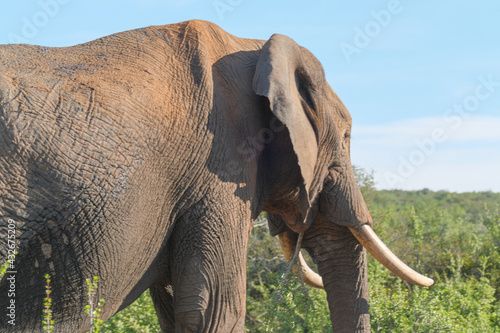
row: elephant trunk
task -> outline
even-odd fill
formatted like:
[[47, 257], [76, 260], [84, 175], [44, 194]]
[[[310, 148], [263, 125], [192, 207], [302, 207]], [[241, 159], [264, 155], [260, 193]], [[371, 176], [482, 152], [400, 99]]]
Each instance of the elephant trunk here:
[[348, 228], [334, 224], [319, 215], [309, 230], [304, 234], [303, 245], [308, 251], [318, 266], [318, 270], [324, 284], [332, 322], [333, 332], [366, 332], [370, 331], [369, 314], [369, 296], [367, 280], [367, 270], [366, 251]]
[[367, 261], [365, 249], [351, 240], [346, 242], [350, 244], [341, 251], [336, 251], [333, 256], [330, 255], [328, 259], [321, 259], [318, 263], [318, 269], [324, 280], [333, 332], [370, 332], [369, 299], [369, 290], [367, 282]]

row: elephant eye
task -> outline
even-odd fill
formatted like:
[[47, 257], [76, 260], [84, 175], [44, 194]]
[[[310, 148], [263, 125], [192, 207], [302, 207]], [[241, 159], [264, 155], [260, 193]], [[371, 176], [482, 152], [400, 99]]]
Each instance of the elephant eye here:
[[350, 135], [350, 131], [346, 131], [344, 134], [344, 137], [342, 143], [342, 149], [344, 149], [344, 150], [348, 147], [348, 143], [350, 139], [351, 133]]

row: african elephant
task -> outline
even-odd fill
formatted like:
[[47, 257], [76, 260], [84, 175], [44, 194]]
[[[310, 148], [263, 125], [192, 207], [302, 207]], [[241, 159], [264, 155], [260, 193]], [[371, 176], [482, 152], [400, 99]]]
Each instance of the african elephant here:
[[[55, 327], [57, 332], [85, 332], [85, 278], [100, 276], [100, 298], [105, 299], [101, 317], [105, 320], [130, 304], [149, 287], [163, 332], [240, 332], [244, 330], [246, 248], [253, 221], [263, 209], [269, 213], [271, 233], [280, 235], [286, 257], [291, 258], [297, 243], [309, 251], [316, 262], [322, 279], [303, 266], [307, 282], [326, 289], [334, 332], [369, 331], [368, 297], [365, 247], [392, 271], [413, 284], [428, 285], [433, 281], [414, 272], [392, 255], [371, 230], [372, 220], [353, 176], [350, 160], [351, 115], [327, 83], [320, 62], [309, 52], [284, 35], [274, 35], [267, 41], [236, 38], [207, 21], [191, 21], [124, 32], [72, 47], [54, 48], [25, 45], [4, 45], [0, 47], [0, 168], [1, 260], [5, 261], [12, 240], [16, 245], [15, 273], [8, 273], [0, 283], [1, 332], [24, 332], [41, 330], [45, 274], [50, 273]], [[12, 298], [15, 302], [15, 327], [4, 321]], [[5, 297], [11, 288], [14, 275], [15, 298]], [[14, 229], [15, 239], [6, 237]]]

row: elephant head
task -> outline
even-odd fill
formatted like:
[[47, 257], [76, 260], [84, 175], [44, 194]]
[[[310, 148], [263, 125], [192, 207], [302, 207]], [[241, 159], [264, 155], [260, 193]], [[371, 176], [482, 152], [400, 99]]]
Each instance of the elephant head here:
[[[272, 234], [279, 234], [283, 250], [287, 259], [291, 260], [294, 255], [296, 242], [299, 235], [304, 248], [308, 250], [317, 264], [321, 277], [311, 271], [300, 256], [306, 282], [314, 286], [326, 288], [334, 332], [369, 331], [368, 297], [365, 248], [378, 260], [398, 276], [411, 283], [428, 287], [433, 281], [413, 271], [403, 263], [381, 242], [372, 229], [372, 219], [355, 180], [350, 159], [351, 116], [341, 101], [327, 83], [322, 66], [311, 53], [286, 36], [274, 35], [267, 41], [261, 52], [253, 82], [254, 91], [259, 95], [267, 98], [270, 112], [285, 125], [293, 152], [271, 146], [269, 155], [277, 161], [270, 167], [271, 179], [282, 179], [281, 173], [294, 180], [293, 186], [274, 185], [270, 198], [266, 205]], [[291, 168], [287, 160], [295, 162], [295, 168]]]

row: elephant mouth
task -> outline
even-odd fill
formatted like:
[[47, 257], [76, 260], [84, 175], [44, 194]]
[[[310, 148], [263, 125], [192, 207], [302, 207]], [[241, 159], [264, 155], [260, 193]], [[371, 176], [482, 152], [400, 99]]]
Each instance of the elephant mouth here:
[[[290, 263], [290, 262], [295, 261], [295, 257], [298, 256], [299, 264], [294, 266], [294, 272], [298, 277], [303, 279], [304, 283], [310, 286], [315, 288], [324, 289], [323, 281], [321, 276], [313, 271], [307, 264], [304, 259], [301, 252], [297, 251], [296, 242], [288, 231], [284, 232], [279, 234], [279, 238], [281, 247], [286, 260]], [[300, 234], [299, 239], [298, 243], [300, 243]]]
[[[398, 277], [412, 284], [425, 287], [431, 286], [434, 282], [433, 280], [420, 274], [412, 269], [399, 259], [380, 239], [368, 224], [362, 224], [360, 226], [349, 228], [351, 232], [360, 243], [372, 256]], [[296, 274], [303, 278], [304, 282], [309, 285], [316, 288], [324, 288], [323, 282], [321, 276], [313, 271], [307, 264], [301, 254], [297, 249], [296, 244], [292, 236], [288, 232], [284, 232], [279, 235], [281, 247], [287, 261], [290, 262], [297, 256], [300, 263], [295, 266], [294, 270]]]

